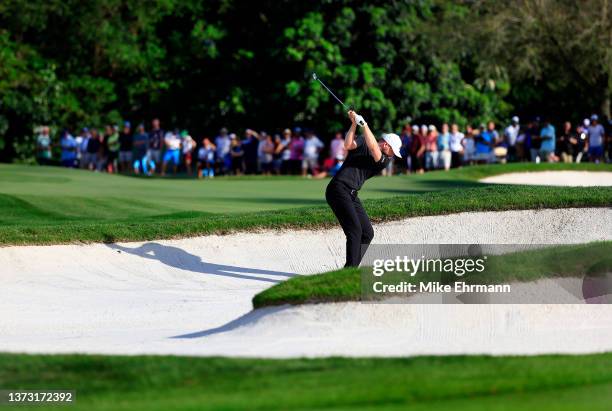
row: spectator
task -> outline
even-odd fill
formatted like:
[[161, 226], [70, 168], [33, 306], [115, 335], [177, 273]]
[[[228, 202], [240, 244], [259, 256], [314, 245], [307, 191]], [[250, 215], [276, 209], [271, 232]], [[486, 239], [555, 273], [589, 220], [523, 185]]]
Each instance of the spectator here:
[[607, 136], [607, 144], [608, 162], [612, 162], [612, 119], [608, 119]]
[[319, 152], [324, 146], [320, 139], [316, 136], [312, 130], [307, 130], [305, 134], [306, 138], [304, 142], [303, 155], [303, 159], [301, 167], [302, 171], [302, 176], [305, 177], [310, 169], [311, 175], [317, 174], [319, 170]]
[[152, 164], [151, 170], [153, 170], [160, 164], [161, 160], [161, 156], [162, 144], [164, 136], [164, 132], [160, 127], [160, 120], [156, 118], [152, 120], [152, 128], [148, 135], [149, 141], [149, 145], [147, 153], [148, 160], [150, 165]]
[[36, 148], [36, 154], [37, 162], [41, 165], [50, 165], [52, 156], [51, 149], [52, 145], [49, 128], [48, 126], [44, 126], [40, 128], [40, 133], [37, 137]]
[[227, 128], [224, 127], [220, 129], [219, 134], [215, 139], [216, 155], [217, 171], [219, 174], [223, 174], [229, 171], [231, 167], [231, 163], [230, 148], [232, 143], [230, 137], [229, 137]]
[[291, 165], [291, 152], [290, 148], [292, 137], [291, 130], [287, 128], [283, 131], [283, 135], [281, 139], [280, 143], [276, 148], [276, 153], [280, 154], [281, 164], [281, 174], [289, 174]]
[[478, 135], [478, 130], [474, 130], [472, 126], [468, 125], [466, 128], [466, 133], [463, 142], [464, 152], [463, 159], [463, 163], [472, 165], [474, 162], [475, 153], [476, 149], [475, 147], [476, 145], [475, 140], [477, 133]]
[[144, 124], [139, 124], [133, 138], [133, 154], [134, 158], [133, 165], [133, 170], [135, 174], [151, 175], [155, 169], [155, 163], [149, 156], [150, 145], [149, 136], [145, 130]]
[[578, 137], [578, 150], [574, 160], [576, 163], [580, 163], [584, 157], [587, 153], [588, 149], [588, 128], [590, 125], [590, 120], [587, 118], [585, 118], [580, 126], [576, 127], [576, 133]]
[[438, 133], [436, 128], [434, 125], [430, 125], [427, 129], [425, 148], [425, 169], [429, 171], [437, 168], [438, 162], [438, 152], [437, 141]]
[[449, 126], [446, 122], [442, 126], [442, 131], [439, 135], [437, 140], [437, 144], [439, 152], [439, 161], [442, 167], [447, 171], [451, 168], [451, 156], [452, 158], [450, 147], [450, 137]]
[[346, 157], [346, 150], [344, 147], [344, 136], [342, 132], [336, 132], [334, 138], [330, 144], [330, 157], [334, 159], [338, 158], [339, 156]]
[[[402, 155], [402, 159], [396, 158], [396, 161], [401, 161], [406, 168], [406, 174], [409, 174], [411, 169], [411, 160], [410, 149], [412, 142], [412, 129], [409, 124], [405, 124], [402, 133], [400, 137], [401, 139], [402, 145], [400, 149], [400, 154]], [[415, 126], [418, 129], [419, 128]]]
[[289, 146], [290, 150], [290, 174], [299, 174], [299, 171], [301, 168], [303, 158], [304, 140], [302, 136], [302, 131], [300, 127], [295, 127], [293, 133], [291, 141]]
[[166, 149], [163, 157], [162, 170], [161, 175], [164, 176], [166, 175], [168, 163], [172, 162], [173, 168], [173, 175], [176, 175], [180, 161], [180, 155], [181, 141], [178, 133], [178, 129], [173, 131], [167, 132], [164, 138], [164, 142]]
[[507, 155], [508, 161], [513, 162], [517, 161], [517, 141], [520, 129], [519, 121], [519, 117], [513, 116], [511, 120], [511, 124], [507, 126], [504, 132], [504, 140], [507, 147]]
[[424, 174], [424, 165], [425, 163], [424, 158], [426, 147], [426, 135], [428, 130], [426, 125], [422, 125], [419, 133], [418, 128], [415, 134], [413, 131], [413, 137], [410, 152], [411, 150], [411, 161], [413, 170], [419, 174]]
[[601, 124], [599, 124], [599, 117], [594, 113], [591, 117], [591, 122], [588, 128], [588, 139], [587, 148], [590, 161], [598, 163], [603, 159], [604, 149], [605, 130]]
[[118, 170], [117, 163], [120, 146], [119, 135], [117, 130], [114, 126], [107, 125], [105, 129], [105, 137], [106, 143], [108, 147], [108, 158], [107, 171], [110, 173], [117, 172]]
[[195, 149], [196, 145], [195, 141], [193, 139], [185, 129], [181, 133], [181, 145], [182, 153], [186, 171], [188, 176], [192, 176], [192, 154]]
[[[258, 141], [257, 158], [257, 170], [262, 173], [263, 171], [262, 169], [265, 158], [263, 148], [263, 142], [267, 140], [268, 133], [267, 132], [263, 130], [259, 132], [258, 137], [259, 143]], [[270, 168], [271, 170], [271, 166], [270, 164]]]
[[[273, 165], [275, 148], [275, 144], [274, 140], [272, 136], [266, 133], [262, 140], [260, 144], [261, 152], [261, 157], [260, 161], [261, 166], [261, 170], [264, 175], [271, 175], [273, 169]], [[264, 132], [260, 133], [263, 137]]]
[[539, 154], [542, 161], [552, 162], [554, 161], [554, 157], [556, 142], [556, 132], [554, 126], [549, 122], [551, 121], [547, 118], [543, 121], [543, 126], [540, 132], [541, 144]]
[[566, 121], [564, 124], [563, 133], [559, 136], [557, 148], [559, 156], [564, 163], [572, 163], [577, 151], [578, 147], [578, 139], [576, 135], [572, 130], [572, 126], [570, 122]]
[[105, 137], [103, 133], [98, 135], [99, 142], [100, 142], [97, 156], [96, 171], [104, 171], [106, 167], [107, 163], [108, 153], [108, 147], [106, 143]]
[[329, 157], [324, 163], [323, 170], [312, 176], [316, 179], [321, 179], [327, 177], [334, 177], [341, 167], [344, 162], [344, 155], [338, 154], [336, 158]]
[[231, 157], [231, 170], [234, 175], [239, 176], [243, 174], [244, 170], [244, 153], [241, 141], [237, 138], [233, 138], [231, 141], [231, 147], [230, 151]]
[[539, 123], [539, 118], [537, 118], [530, 123], [526, 133], [526, 143], [529, 148], [530, 158], [532, 162], [540, 163], [539, 153], [541, 145], [541, 139], [539, 135], [538, 127]]
[[464, 140], [464, 134], [460, 132], [457, 124], [453, 123], [451, 127], [451, 132], [449, 138], [449, 143], [451, 154], [451, 168], [457, 168], [462, 166], [462, 159], [464, 152], [464, 148], [463, 144]]
[[131, 130], [131, 125], [129, 121], [125, 121], [122, 132], [120, 133], [119, 140], [120, 148], [119, 155], [119, 159], [120, 171], [124, 172], [128, 172], [132, 164], [133, 156], [132, 152], [133, 148], [133, 142]]
[[88, 145], [91, 135], [88, 128], [84, 127], [81, 132], [82, 141], [81, 144], [80, 149], [82, 157], [81, 156], [80, 168], [89, 168], [89, 164], [91, 163], [91, 157], [88, 151]]
[[279, 175], [281, 173], [282, 165], [282, 155], [280, 150], [279, 152], [279, 148], [282, 142], [282, 138], [280, 134], [275, 134], [273, 139], [274, 143], [273, 160], [273, 171], [275, 175]]
[[67, 129], [62, 132], [62, 137], [60, 142], [61, 150], [61, 160], [62, 166], [70, 168], [74, 168], [76, 165], [76, 153], [77, 145], [75, 140]]
[[476, 149], [475, 159], [478, 161], [483, 161], [488, 163], [493, 162], [494, 156], [493, 148], [499, 136], [495, 128], [495, 123], [491, 121], [487, 123], [486, 130], [482, 131], [479, 136], [475, 137]]
[[98, 161], [98, 154], [100, 150], [100, 138], [98, 134], [98, 130], [92, 127], [90, 136], [87, 140], [87, 160], [86, 168], [92, 171], [96, 170], [96, 168]]
[[259, 134], [253, 130], [249, 129], [246, 129], [245, 134], [245, 138], [242, 144], [242, 149], [244, 153], [243, 157], [245, 169], [244, 167], [245, 174], [258, 174], [258, 164], [259, 142]]
[[214, 178], [214, 168], [215, 152], [216, 148], [214, 144], [209, 140], [211, 139], [205, 137], [202, 141], [202, 145], [198, 151], [198, 162], [197, 166], [198, 170], [198, 178], [208, 177], [209, 178]]

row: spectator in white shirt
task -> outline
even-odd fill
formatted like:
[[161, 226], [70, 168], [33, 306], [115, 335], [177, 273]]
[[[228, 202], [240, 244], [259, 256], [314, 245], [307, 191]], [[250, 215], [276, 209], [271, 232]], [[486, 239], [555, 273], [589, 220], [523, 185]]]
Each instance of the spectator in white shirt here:
[[517, 150], [516, 146], [519, 133], [520, 130], [519, 119], [517, 116], [513, 116], [511, 120], [511, 124], [504, 129], [504, 140], [508, 150], [507, 156], [509, 161], [513, 162], [517, 160]]
[[313, 132], [309, 130], [304, 134], [306, 134], [306, 138], [304, 142], [304, 146], [302, 166], [302, 176], [306, 177], [309, 168], [312, 174], [317, 174], [319, 166], [318, 162], [319, 158], [319, 151], [325, 146], [321, 141]]
[[456, 168], [461, 167], [464, 150], [463, 142], [465, 137], [463, 133], [460, 132], [457, 124], [452, 124], [451, 128], [450, 139], [451, 163], [451, 168]]

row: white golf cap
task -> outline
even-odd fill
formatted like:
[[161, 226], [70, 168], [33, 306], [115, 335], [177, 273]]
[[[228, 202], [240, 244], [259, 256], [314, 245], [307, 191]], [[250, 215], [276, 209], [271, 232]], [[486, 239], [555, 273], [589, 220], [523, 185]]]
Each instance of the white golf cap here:
[[519, 117], [517, 116], [513, 116], [512, 119], [511, 119], [513, 123], [519, 123]]
[[583, 121], [583, 125], [586, 127], [588, 127], [590, 124], [590, 120], [587, 118], [586, 117]]
[[419, 131], [419, 126], [417, 125], [413, 125], [412, 128], [412, 130], [416, 132]]
[[400, 137], [396, 134], [392, 133], [387, 133], [382, 135], [382, 139], [391, 147], [393, 152], [396, 157], [402, 158], [401, 154], [400, 153], [401, 145], [402, 145]]

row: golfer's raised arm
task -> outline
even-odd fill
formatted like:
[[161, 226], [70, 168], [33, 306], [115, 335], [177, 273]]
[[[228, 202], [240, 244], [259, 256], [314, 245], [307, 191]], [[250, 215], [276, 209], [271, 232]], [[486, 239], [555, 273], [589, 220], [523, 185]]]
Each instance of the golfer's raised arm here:
[[382, 157], [382, 153], [379, 146], [375, 136], [371, 131], [365, 122], [363, 128], [365, 143], [369, 150], [375, 162], [379, 162]]
[[345, 136], [344, 143], [344, 148], [348, 151], [355, 149], [357, 146], [355, 140], [356, 124], [355, 117], [356, 113], [353, 111], [349, 111], [348, 114], [350, 119], [352, 123], [350, 128]]

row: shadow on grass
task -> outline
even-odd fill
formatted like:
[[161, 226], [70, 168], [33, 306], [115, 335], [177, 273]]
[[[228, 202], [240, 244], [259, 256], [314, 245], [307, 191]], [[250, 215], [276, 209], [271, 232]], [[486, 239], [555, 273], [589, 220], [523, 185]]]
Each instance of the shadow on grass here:
[[[144, 258], [159, 261], [169, 266], [180, 269], [208, 275], [216, 275], [241, 279], [277, 283], [284, 279], [292, 277], [297, 274], [292, 273], [235, 266], [205, 262], [199, 256], [191, 254], [177, 247], [163, 245], [158, 243], [150, 242], [135, 248], [126, 247], [116, 244], [106, 244], [108, 247], [117, 251], [124, 252]], [[262, 276], [284, 277], [278, 280], [265, 277], [259, 277]]]
[[368, 191], [380, 192], [382, 193], [405, 194], [422, 194], [434, 191], [441, 191], [461, 189], [481, 188], [486, 186], [488, 184], [480, 183], [475, 181], [459, 180], [449, 180], [426, 180], [414, 182], [404, 189], [392, 188], [375, 188], [375, 186], [369, 187]]
[[299, 206], [318, 205], [323, 205], [327, 203], [323, 197], [319, 199], [307, 198], [291, 198], [269, 197], [250, 197], [248, 198], [234, 198], [230, 199], [243, 203], [266, 204], [286, 204]]

